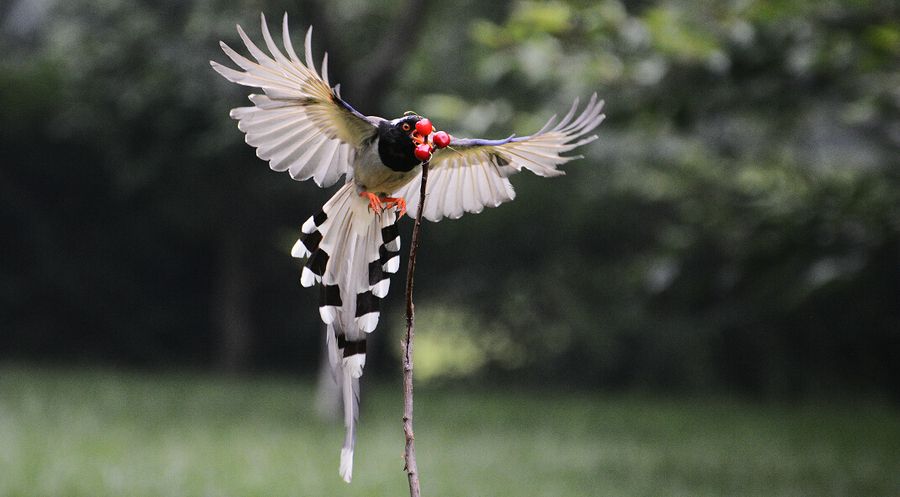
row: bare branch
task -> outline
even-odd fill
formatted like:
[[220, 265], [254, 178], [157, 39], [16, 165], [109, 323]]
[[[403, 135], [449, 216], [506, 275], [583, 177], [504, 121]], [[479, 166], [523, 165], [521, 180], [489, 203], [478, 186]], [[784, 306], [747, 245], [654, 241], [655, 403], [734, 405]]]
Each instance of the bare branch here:
[[406, 312], [407, 330], [403, 346], [403, 362], [404, 406], [403, 423], [406, 440], [405, 453], [405, 466], [408, 476], [411, 497], [420, 497], [419, 478], [415, 454], [414, 437], [412, 424], [413, 414], [413, 349], [414, 327], [414, 307], [412, 298], [414, 271], [419, 238], [419, 233], [422, 217], [428, 171], [428, 162], [423, 164], [420, 198], [414, 226], [409, 257], [406, 287]]

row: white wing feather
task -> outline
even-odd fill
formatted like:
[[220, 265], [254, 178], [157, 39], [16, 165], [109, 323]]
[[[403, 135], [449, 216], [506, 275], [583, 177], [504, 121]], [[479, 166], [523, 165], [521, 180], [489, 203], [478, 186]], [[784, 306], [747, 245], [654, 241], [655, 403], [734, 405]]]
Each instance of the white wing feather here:
[[283, 26], [283, 39], [287, 57], [275, 45], [263, 15], [261, 19], [263, 37], [272, 59], [252, 42], [240, 26], [236, 29], [255, 62], [239, 54], [222, 42], [221, 48], [243, 72], [211, 62], [212, 67], [230, 81], [247, 86], [262, 88], [266, 95], [249, 95], [255, 106], [232, 109], [231, 116], [239, 121], [239, 129], [246, 133], [246, 142], [257, 149], [257, 156], [270, 162], [271, 168], [277, 171], [289, 171], [293, 178], [299, 180], [313, 179], [319, 186], [326, 187], [333, 184], [350, 169], [356, 151], [376, 135], [378, 119], [364, 117], [343, 101], [329, 85], [327, 71], [327, 53], [323, 60], [321, 77], [315, 68], [311, 54], [311, 28], [307, 33], [305, 45], [305, 64], [300, 61], [292, 47], [285, 14]]
[[[430, 166], [423, 217], [432, 221], [439, 221], [442, 217], [459, 218], [464, 212], [479, 213], [486, 207], [494, 207], [516, 197], [508, 176], [525, 168], [540, 176], [548, 177], [565, 174], [556, 167], [579, 157], [559, 155], [597, 139], [596, 135], [584, 136], [601, 123], [605, 116], [601, 113], [603, 102], [594, 94], [581, 114], [575, 119], [578, 103], [577, 99], [568, 114], [552, 130], [553, 119], [540, 131], [532, 136], [519, 138], [511, 137], [505, 140], [472, 140], [452, 138], [449, 147], [435, 151]], [[405, 198], [409, 212], [415, 212], [418, 206], [420, 180], [418, 176], [393, 195]]]

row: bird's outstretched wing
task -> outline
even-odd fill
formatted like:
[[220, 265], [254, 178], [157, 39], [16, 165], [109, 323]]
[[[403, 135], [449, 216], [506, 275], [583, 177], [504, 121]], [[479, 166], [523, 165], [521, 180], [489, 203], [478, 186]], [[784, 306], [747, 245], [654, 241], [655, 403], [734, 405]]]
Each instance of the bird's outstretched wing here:
[[[576, 119], [577, 99], [568, 114], [555, 126], [553, 117], [537, 134], [526, 137], [512, 137], [502, 140], [491, 140], [451, 138], [449, 147], [436, 150], [430, 163], [423, 216], [432, 221], [439, 221], [442, 217], [459, 218], [464, 212], [479, 213], [486, 206], [493, 207], [514, 198], [515, 194], [508, 176], [525, 168], [540, 176], [548, 177], [565, 174], [556, 167], [580, 156], [559, 155], [597, 139], [596, 135], [584, 136], [598, 126], [605, 116], [601, 113], [603, 102], [594, 94], [581, 114]], [[405, 198], [409, 212], [415, 212], [418, 206], [420, 180], [414, 179], [394, 195]]]
[[379, 118], [365, 117], [339, 98], [339, 88], [332, 89], [328, 80], [326, 54], [323, 60], [321, 77], [314, 66], [311, 51], [311, 26], [307, 33], [305, 43], [305, 64], [299, 59], [292, 46], [285, 13], [283, 24], [283, 41], [288, 58], [279, 50], [270, 35], [264, 14], [261, 16], [262, 32], [272, 59], [256, 46], [238, 25], [238, 32], [256, 63], [239, 54], [222, 42], [221, 48], [244, 72], [229, 68], [211, 60], [212, 67], [230, 81], [247, 86], [262, 88], [266, 95], [252, 94], [249, 98], [256, 106], [232, 109], [231, 116], [239, 121], [239, 129], [246, 133], [246, 142], [257, 149], [257, 154], [261, 159], [268, 160], [272, 169], [278, 171], [289, 171], [293, 179], [302, 180], [312, 178], [319, 186], [326, 187], [335, 183], [343, 174], [348, 173], [354, 155], [366, 142], [376, 137]]

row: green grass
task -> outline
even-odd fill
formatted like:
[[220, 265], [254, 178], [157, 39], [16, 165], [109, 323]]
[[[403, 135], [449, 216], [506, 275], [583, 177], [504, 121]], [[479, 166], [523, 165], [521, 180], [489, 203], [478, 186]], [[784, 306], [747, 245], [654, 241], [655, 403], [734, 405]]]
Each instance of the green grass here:
[[[900, 416], [895, 408], [878, 402], [762, 405], [731, 399], [678, 400], [494, 388], [477, 389], [422, 387], [417, 390], [415, 428], [423, 494], [427, 496], [508, 496], [597, 495], [624, 496], [721, 495], [900, 496]], [[205, 373], [144, 374], [74, 369], [47, 369], [8, 365], [0, 367], [0, 496], [240, 496], [407, 495], [402, 459], [401, 392], [399, 386], [365, 384], [353, 484], [343, 484], [336, 472], [344, 430], [339, 422], [321, 422], [314, 413], [314, 385], [284, 377], [219, 378]]]

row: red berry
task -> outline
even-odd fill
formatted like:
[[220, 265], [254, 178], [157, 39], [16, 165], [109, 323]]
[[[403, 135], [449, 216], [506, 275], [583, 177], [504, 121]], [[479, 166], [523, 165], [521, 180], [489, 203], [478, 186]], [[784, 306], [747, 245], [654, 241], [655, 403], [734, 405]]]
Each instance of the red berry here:
[[431, 157], [431, 146], [423, 143], [417, 146], [414, 152], [416, 158], [422, 161], [428, 161]]
[[443, 148], [449, 145], [450, 141], [450, 137], [446, 132], [442, 131], [437, 131], [432, 138], [435, 146], [439, 148]]
[[430, 135], [433, 129], [432, 125], [429, 119], [423, 118], [416, 123], [416, 131], [423, 136], [427, 136]]

